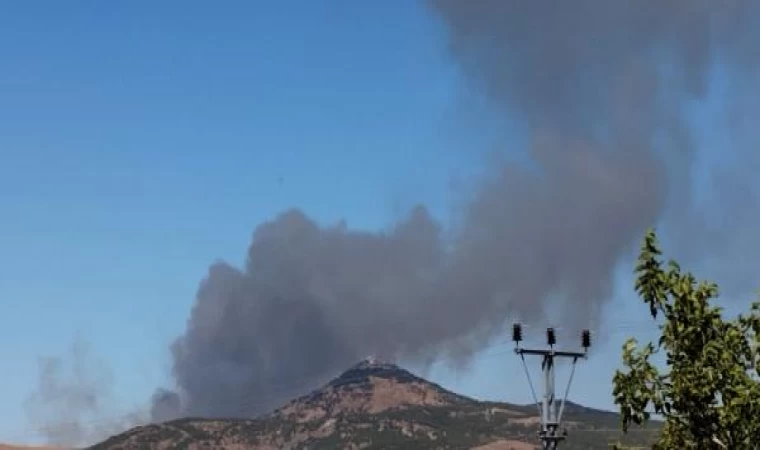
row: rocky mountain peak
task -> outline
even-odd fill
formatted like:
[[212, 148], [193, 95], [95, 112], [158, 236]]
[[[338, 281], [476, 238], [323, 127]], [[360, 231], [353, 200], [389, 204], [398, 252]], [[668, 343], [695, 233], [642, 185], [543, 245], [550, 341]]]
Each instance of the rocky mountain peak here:
[[[358, 362], [336, 378], [309, 394], [294, 400], [268, 415], [254, 419], [211, 419], [189, 418], [135, 428], [93, 446], [89, 450], [120, 450], [181, 448], [191, 450], [215, 449], [233, 450], [248, 449], [267, 450], [328, 449], [341, 448], [358, 449], [409, 448], [472, 449], [485, 450], [508, 449], [534, 449], [535, 435], [540, 419], [536, 414], [535, 405], [514, 405], [505, 403], [479, 401], [453, 393], [392, 363], [371, 357]], [[607, 448], [608, 440], [621, 438], [615, 430], [619, 425], [619, 415], [568, 404], [564, 424], [571, 430], [576, 448]], [[605, 435], [600, 434], [600, 430], [614, 430]], [[645, 438], [654, 434], [635, 433]], [[634, 443], [648, 443], [646, 438]]]
[[328, 387], [352, 386], [357, 387], [363, 384], [367, 384], [373, 379], [379, 379], [390, 380], [396, 383], [428, 382], [416, 376], [410, 372], [392, 363], [384, 361], [374, 357], [369, 357], [356, 364], [328, 383]]

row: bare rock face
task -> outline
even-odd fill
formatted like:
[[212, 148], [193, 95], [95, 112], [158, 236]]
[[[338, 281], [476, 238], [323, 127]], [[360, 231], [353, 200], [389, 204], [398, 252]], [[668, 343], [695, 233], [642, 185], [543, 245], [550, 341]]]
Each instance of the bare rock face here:
[[[135, 428], [91, 447], [92, 450], [141, 450], [186, 449], [190, 450], [295, 449], [349, 449], [428, 448], [432, 449], [499, 448], [527, 449], [536, 448], [537, 417], [535, 405], [528, 406], [479, 401], [456, 394], [390, 363], [369, 358], [358, 363], [319, 389], [292, 401], [271, 413], [257, 419], [183, 419]], [[617, 414], [584, 408], [572, 404], [567, 407], [567, 425], [580, 439], [581, 448], [607, 448], [608, 439], [600, 432], [589, 433], [591, 428], [618, 429], [619, 420]], [[617, 439], [620, 434], [610, 430], [610, 439]], [[564, 448], [575, 448], [567, 441]]]
[[375, 414], [392, 409], [400, 410], [418, 406], [451, 406], [459, 404], [472, 404], [473, 400], [452, 393], [435, 384], [429, 382], [393, 364], [383, 362], [373, 358], [368, 358], [349, 369], [322, 388], [304, 397], [297, 399], [274, 412], [274, 414], [301, 420], [311, 420], [316, 417], [324, 417], [352, 413], [366, 413]]

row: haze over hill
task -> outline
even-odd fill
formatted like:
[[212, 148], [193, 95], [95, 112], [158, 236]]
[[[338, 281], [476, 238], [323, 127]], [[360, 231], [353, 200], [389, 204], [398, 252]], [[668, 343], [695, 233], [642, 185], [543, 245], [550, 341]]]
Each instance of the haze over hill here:
[[[727, 294], [748, 293], [760, 256], [756, 138], [757, 80], [760, 4], [748, 0], [659, 2], [587, 0], [544, 7], [528, 2], [425, 1], [422, 11], [399, 4], [393, 7], [418, 16], [409, 21], [381, 2], [360, 6], [303, 2], [292, 14], [290, 7], [212, 6], [125, 3], [83, 7], [67, 4], [44, 18], [31, 6], [24, 22], [0, 14], [9, 60], [0, 89], [7, 113], [0, 121], [0, 147], [14, 149], [0, 177], [11, 220], [1, 222], [4, 249], [11, 248], [0, 287], [15, 286], [2, 299], [18, 299], [6, 323], [18, 341], [28, 342], [28, 319], [45, 316], [48, 346], [61, 341], [65, 323], [87, 323], [132, 384], [154, 422], [180, 417], [255, 417], [309, 391], [329, 376], [369, 353], [419, 367], [442, 361], [458, 368], [500, 335], [514, 317], [543, 326], [551, 309], [569, 331], [603, 324], [602, 309], [613, 295], [614, 273], [649, 225], [663, 226], [683, 263], [711, 269]], [[52, 442], [86, 441], [87, 414], [100, 416], [104, 385], [76, 371], [72, 385], [60, 384], [43, 363], [39, 389], [32, 396], [32, 423]], [[448, 139], [427, 140], [452, 88], [480, 108], [475, 112], [456, 106], [455, 123], [464, 129], [463, 159], [483, 169], [452, 194], [426, 177], [437, 168]], [[404, 205], [418, 201], [417, 185], [434, 190], [436, 201], [453, 203], [449, 216], [435, 216], [427, 203], [411, 208], [383, 229], [350, 226], [334, 216], [379, 216], [376, 196], [408, 165], [410, 184], [400, 187]], [[171, 332], [169, 380], [150, 398], [136, 386], [137, 355], [159, 340], [149, 326], [188, 316]], [[210, 265], [190, 306], [173, 297], [203, 273], [194, 264]], [[447, 61], [430, 69], [425, 55], [445, 51]], [[453, 82], [439, 95], [438, 76], [451, 69]], [[248, 247], [226, 235], [254, 230]], [[32, 378], [22, 373], [6, 391], [11, 395]], [[287, 184], [300, 186], [280, 203], [272, 201]], [[704, 130], [722, 128], [731, 138], [721, 142]], [[422, 142], [432, 157], [409, 159]], [[712, 100], [708, 120], [693, 113]], [[410, 99], [429, 99], [425, 108], [408, 108]], [[23, 346], [7, 345], [7, 352], [24, 356]], [[404, 53], [424, 39], [426, 51]], [[329, 202], [327, 223], [316, 211]], [[45, 416], [53, 403], [66, 413]], [[211, 263], [218, 253], [230, 258]], [[608, 383], [604, 373], [593, 382]], [[145, 384], [159, 386], [160, 376]]]
[[0, 450], [64, 450], [60, 447], [40, 446], [28, 446], [18, 445], [0, 444]]
[[[498, 1], [429, 1], [430, 11], [446, 27], [449, 52], [475, 91], [484, 96], [490, 114], [519, 122], [526, 132], [525, 165], [509, 161], [491, 165], [457, 215], [451, 238], [444, 238], [446, 227], [420, 205], [384, 232], [353, 230], [342, 223], [324, 227], [298, 209], [287, 211], [256, 227], [243, 268], [218, 261], [201, 284], [186, 330], [171, 346], [175, 390], [159, 390], [153, 399], [156, 420], [181, 415], [248, 416], [260, 413], [299, 393], [305, 380], [315, 380], [369, 353], [421, 363], [442, 359], [460, 364], [502, 331], [511, 317], [539, 323], [550, 305], [559, 309], [565, 327], [578, 329], [597, 324], [602, 305], [610, 298], [614, 271], [621, 257], [634, 248], [645, 228], [661, 222], [671, 226], [690, 225], [675, 236], [705, 236], [701, 210], [688, 190], [696, 158], [686, 105], [704, 99], [715, 62], [738, 79], [750, 79], [760, 58], [746, 46], [760, 37], [758, 4], [738, 1], [726, 6], [705, 2], [665, 2], [653, 9], [639, 1], [560, 3], [548, 10], [542, 5]], [[709, 229], [724, 250], [742, 224], [727, 217], [718, 229]], [[695, 261], [713, 257], [712, 240], [698, 239], [704, 249], [691, 248]], [[757, 152], [736, 150], [741, 161], [756, 168]], [[735, 182], [728, 188], [714, 186], [719, 194], [732, 197], [740, 193]], [[745, 236], [749, 247], [759, 249], [757, 236]], [[744, 279], [722, 280], [723, 285], [737, 288]], [[739, 184], [746, 172], [731, 173]]]
[[[206, 448], [222, 449], [388, 449], [392, 448], [419, 449], [535, 449], [538, 422], [535, 405], [522, 406], [505, 403], [477, 401], [446, 390], [392, 364], [368, 359], [352, 367], [323, 387], [295, 400], [258, 419], [183, 419], [135, 428], [94, 446], [88, 450], [122, 450], [180, 448], [191, 450]], [[618, 414], [582, 407], [568, 401], [564, 423], [571, 435], [563, 447], [567, 449], [606, 449], [608, 441], [620, 439]], [[633, 443], [647, 442], [656, 426], [645, 430], [633, 430], [626, 441]]]

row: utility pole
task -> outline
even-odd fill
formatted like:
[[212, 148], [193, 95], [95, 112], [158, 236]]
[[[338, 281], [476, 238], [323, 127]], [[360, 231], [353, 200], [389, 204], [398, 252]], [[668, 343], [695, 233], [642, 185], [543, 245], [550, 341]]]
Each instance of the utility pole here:
[[[546, 333], [548, 349], [529, 349], [519, 347], [522, 340], [522, 326], [517, 322], [513, 327], [513, 340], [516, 345], [515, 351], [521, 358], [534, 400], [538, 407], [541, 420], [541, 428], [539, 435], [543, 450], [556, 450], [560, 442], [565, 439], [566, 431], [560, 435], [559, 429], [565, 404], [573, 378], [577, 361], [581, 358], [586, 359], [591, 342], [589, 330], [583, 330], [581, 337], [581, 342], [584, 352], [563, 351], [555, 350], [556, 336], [554, 328], [547, 328]], [[572, 360], [572, 368], [564, 396], [558, 411], [555, 395], [555, 358], [568, 358]], [[537, 400], [525, 359], [525, 355], [541, 356], [542, 360], [542, 370], [544, 391], [541, 403]]]

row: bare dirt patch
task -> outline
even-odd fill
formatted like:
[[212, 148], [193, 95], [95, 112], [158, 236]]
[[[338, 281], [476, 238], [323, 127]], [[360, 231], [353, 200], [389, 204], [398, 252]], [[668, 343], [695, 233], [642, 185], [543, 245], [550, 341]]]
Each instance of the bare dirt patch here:
[[536, 450], [538, 447], [532, 444], [520, 441], [512, 440], [498, 440], [484, 445], [472, 448], [475, 450]]

